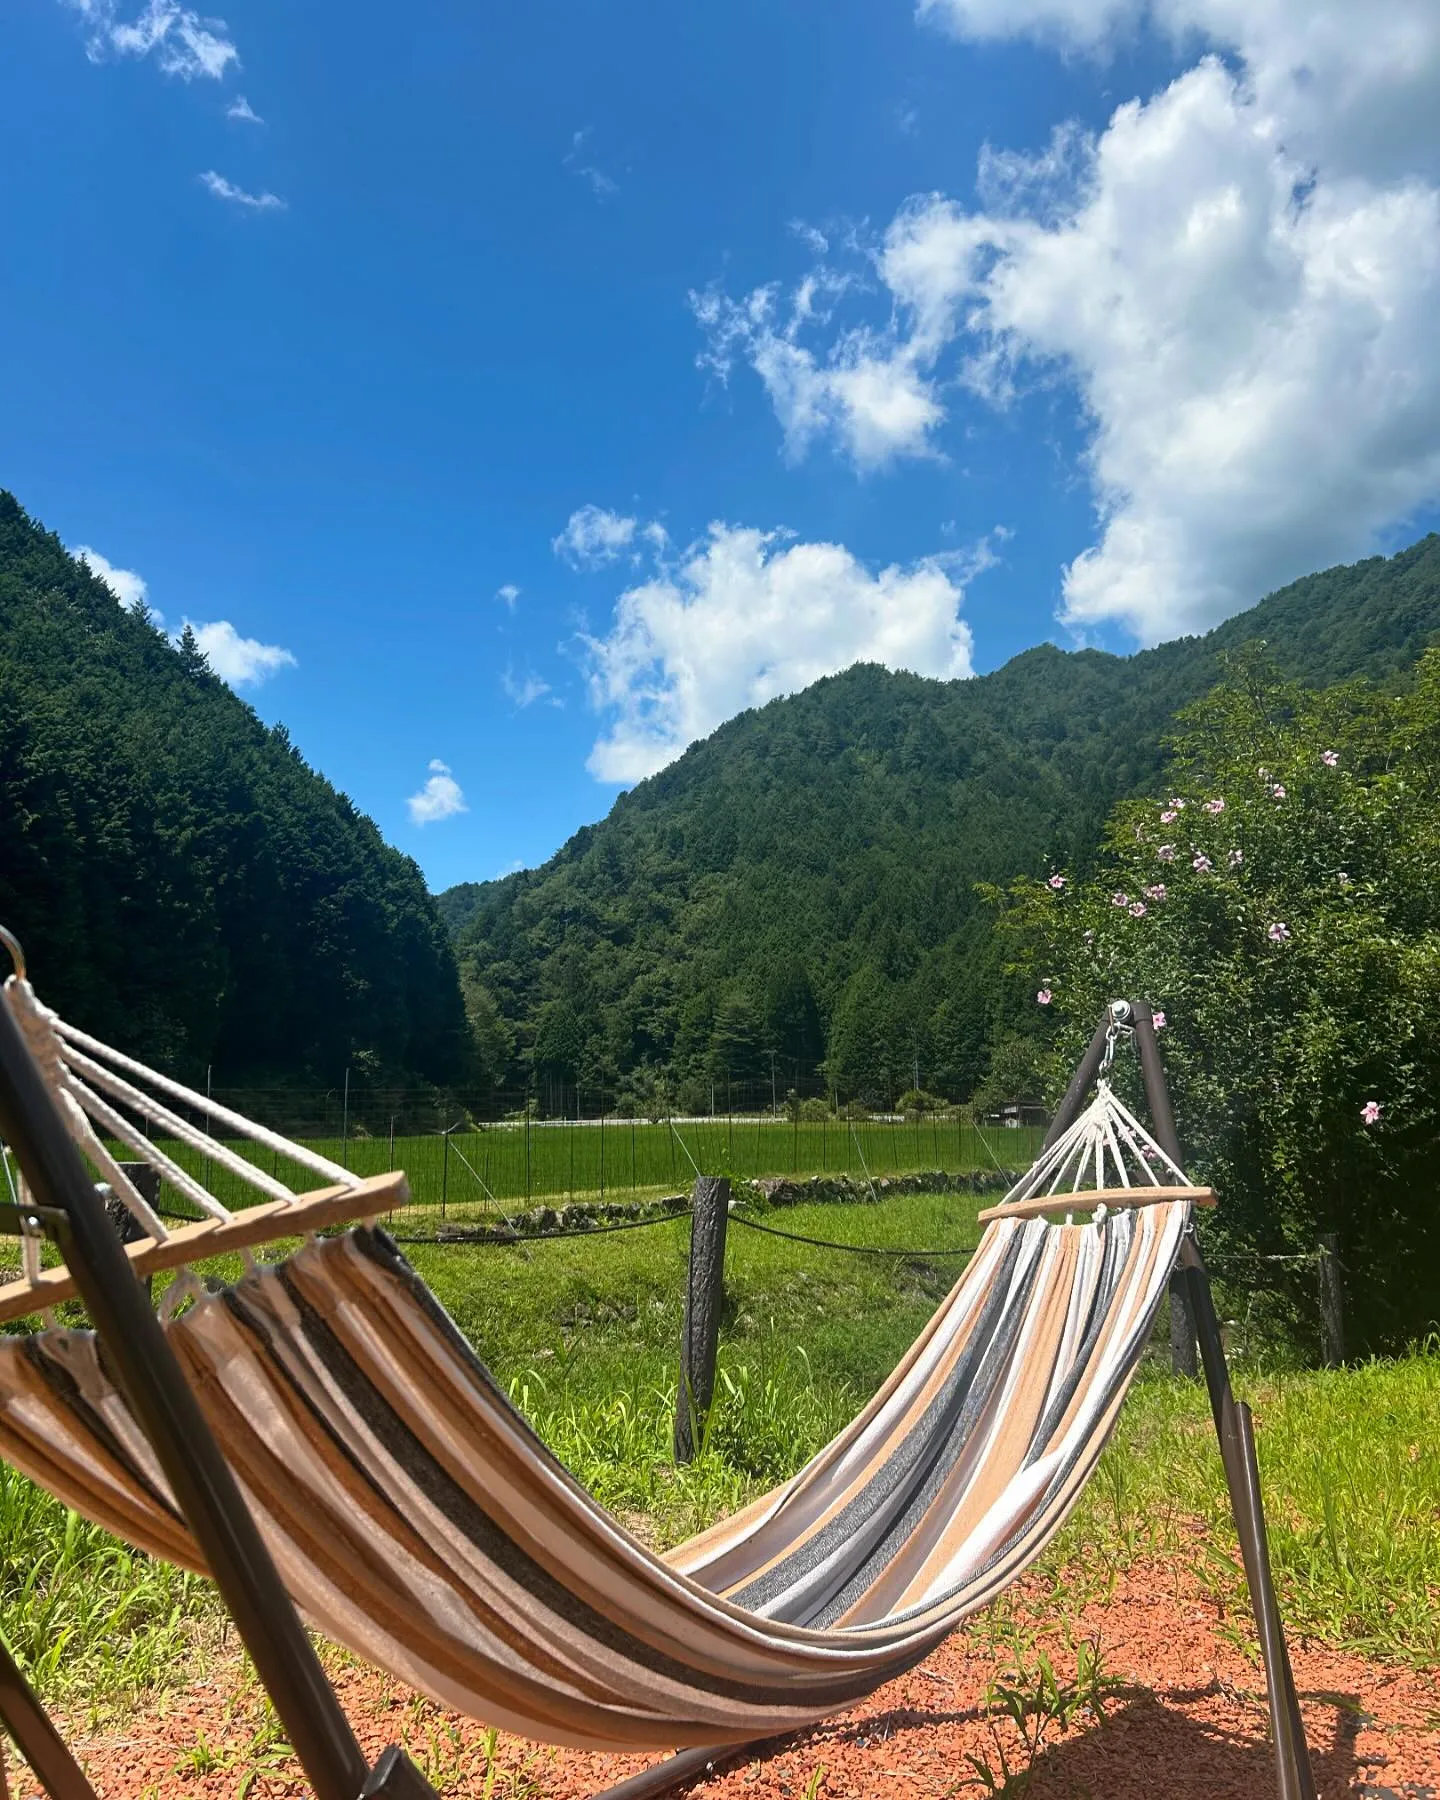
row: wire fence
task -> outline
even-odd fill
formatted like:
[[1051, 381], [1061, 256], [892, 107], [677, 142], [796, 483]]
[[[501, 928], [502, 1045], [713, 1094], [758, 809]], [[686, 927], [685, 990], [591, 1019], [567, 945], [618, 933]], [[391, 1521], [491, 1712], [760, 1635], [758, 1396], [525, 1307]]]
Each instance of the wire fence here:
[[[313, 1137], [297, 1140], [356, 1174], [369, 1176], [403, 1168], [412, 1194], [408, 1214], [446, 1221], [492, 1217], [538, 1205], [637, 1201], [687, 1191], [697, 1173], [723, 1173], [744, 1180], [845, 1176], [867, 1186], [895, 1176], [936, 1173], [950, 1176], [1024, 1168], [1039, 1148], [1039, 1127], [980, 1126], [954, 1117], [786, 1119], [735, 1116], [658, 1122], [612, 1117], [558, 1121], [459, 1122], [450, 1129], [404, 1135]], [[169, 1139], [162, 1147], [228, 1205], [241, 1207], [254, 1199], [239, 1177]], [[248, 1161], [288, 1180], [292, 1176], [276, 1153], [236, 1140], [231, 1147]]]

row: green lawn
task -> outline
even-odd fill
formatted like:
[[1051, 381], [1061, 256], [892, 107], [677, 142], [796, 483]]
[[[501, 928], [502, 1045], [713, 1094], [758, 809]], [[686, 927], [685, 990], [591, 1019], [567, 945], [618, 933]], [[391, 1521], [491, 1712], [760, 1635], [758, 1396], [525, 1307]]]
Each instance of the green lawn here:
[[[837, 1255], [731, 1226], [719, 1396], [704, 1454], [689, 1470], [671, 1467], [670, 1444], [688, 1221], [607, 1236], [518, 1246], [415, 1246], [415, 1264], [554, 1448], [600, 1497], [657, 1543], [673, 1543], [797, 1467], [841, 1426], [891, 1368], [953, 1278], [957, 1264]], [[1292, 1628], [1377, 1656], [1440, 1663], [1440, 1345], [1401, 1359], [1333, 1372], [1240, 1368], [1236, 1387], [1254, 1403], [1280, 1600]], [[216, 1636], [217, 1606], [205, 1585], [125, 1552], [7, 1471], [0, 1471], [0, 1611], [8, 1638], [48, 1691], [104, 1700], [190, 1665], [194, 1645]], [[1197, 1570], [1243, 1618], [1243, 1601], [1221, 1470], [1203, 1388], [1172, 1382], [1158, 1356], [1140, 1377], [1098, 1476], [1046, 1563], [1097, 1580], [1136, 1557], [1160, 1554]], [[925, 1248], [975, 1243], [974, 1197], [950, 1194], [894, 1197], [878, 1207], [802, 1206], [772, 1216], [785, 1229], [852, 1242]]]

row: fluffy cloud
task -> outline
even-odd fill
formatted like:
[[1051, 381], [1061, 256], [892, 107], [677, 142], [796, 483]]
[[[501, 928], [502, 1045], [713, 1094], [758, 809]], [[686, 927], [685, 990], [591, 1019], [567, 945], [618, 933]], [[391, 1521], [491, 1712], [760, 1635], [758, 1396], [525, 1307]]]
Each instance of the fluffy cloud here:
[[421, 788], [406, 800], [411, 822], [418, 826], [439, 821], [468, 810], [463, 792], [453, 776], [449, 766], [439, 759], [432, 759], [428, 766], [431, 773]]
[[122, 19], [118, 0], [62, 0], [65, 5], [79, 14], [87, 27], [86, 52], [92, 61], [102, 61], [111, 56], [155, 57], [163, 72], [188, 81], [197, 78], [220, 79], [232, 63], [239, 65], [238, 52], [222, 20], [206, 19], [174, 0], [149, 0], [133, 19]]
[[202, 172], [199, 178], [208, 190], [218, 198], [246, 208], [263, 211], [285, 209], [287, 202], [273, 193], [266, 191], [254, 193], [241, 188], [213, 170]]
[[932, 432], [945, 416], [930, 379], [941, 343], [928, 344], [916, 333], [902, 339], [890, 330], [858, 325], [836, 332], [826, 352], [818, 353], [804, 338], [831, 325], [834, 304], [852, 284], [823, 267], [805, 279], [785, 303], [777, 286], [766, 285], [737, 302], [717, 289], [690, 295], [691, 306], [708, 339], [699, 365], [726, 382], [737, 357], [748, 361], [764, 383], [783, 429], [788, 455], [799, 460], [817, 438], [832, 433], [845, 442], [861, 466], [879, 466], [897, 455], [930, 453]]
[[1065, 571], [1062, 616], [1075, 627], [1118, 620], [1145, 642], [1206, 626], [1305, 570], [1370, 550], [1380, 532], [1440, 496], [1440, 193], [1440, 10], [1428, 0], [1329, 0], [930, 0], [921, 9], [971, 37], [1031, 33], [1097, 51], [1145, 17], [1180, 43], [1212, 42], [1237, 62], [1206, 55], [1159, 94], [1121, 106], [1095, 141], [1068, 127], [1037, 157], [990, 150], [981, 161], [979, 211], [937, 194], [912, 199], [874, 248], [866, 278], [880, 281], [888, 316], [878, 325], [833, 318], [844, 278], [822, 267], [787, 301], [771, 286], [738, 300], [712, 293], [698, 304], [712, 367], [747, 360], [765, 383], [792, 454], [826, 436], [862, 466], [935, 451], [958, 385], [1002, 407], [1030, 382], [1060, 377], [1073, 384], [1091, 432], [1086, 468], [1096, 496], [1097, 540]]
[[991, 559], [983, 546], [964, 567], [958, 559], [930, 559], [873, 573], [839, 544], [787, 542], [788, 534], [718, 525], [674, 567], [659, 566], [653, 578], [621, 594], [609, 635], [587, 641], [592, 702], [613, 721], [593, 749], [587, 766], [602, 781], [631, 783], [653, 773], [725, 719], [862, 660], [943, 678], [971, 674], [971, 630], [959, 616], [965, 578]]
[[496, 590], [496, 597], [513, 613], [522, 591], [516, 584], [508, 583], [503, 585]]
[[241, 636], [227, 619], [197, 625], [187, 620], [199, 646], [214, 673], [232, 686], [259, 685], [284, 668], [296, 666], [296, 658], [289, 650]]
[[264, 125], [264, 120], [255, 111], [244, 95], [237, 95], [226, 109], [226, 117], [235, 121], [257, 125]]
[[516, 707], [522, 710], [551, 693], [551, 685], [532, 673], [521, 678], [517, 678], [512, 668], [506, 668], [501, 677], [502, 689]]
[[553, 551], [576, 568], [597, 568], [616, 559], [635, 539], [638, 527], [637, 520], [588, 504], [572, 513], [563, 531], [552, 540]]
[[[148, 590], [146, 582], [137, 572], [117, 567], [97, 551], [86, 545], [75, 546], [72, 554], [86, 565], [92, 573], [106, 584], [122, 605], [136, 611], [146, 603]], [[163, 623], [162, 616], [152, 611], [151, 617], [158, 623]]]

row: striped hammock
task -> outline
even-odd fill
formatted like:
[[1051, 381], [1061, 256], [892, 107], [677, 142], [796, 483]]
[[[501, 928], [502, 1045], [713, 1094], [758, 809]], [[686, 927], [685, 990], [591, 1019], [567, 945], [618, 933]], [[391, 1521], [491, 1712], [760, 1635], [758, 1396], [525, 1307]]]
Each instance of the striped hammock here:
[[[923, 1658], [948, 1632], [1017, 1577], [1059, 1528], [1102, 1451], [1149, 1334], [1198, 1191], [1102, 1079], [1094, 1100], [995, 1211], [965, 1272], [889, 1379], [852, 1424], [787, 1483], [664, 1557], [650, 1552], [598, 1505], [546, 1449], [385, 1234], [371, 1224], [308, 1242], [282, 1263], [263, 1264], [169, 1320], [166, 1331], [295, 1601], [319, 1630], [443, 1704], [534, 1738], [608, 1750], [739, 1743], [800, 1727], [847, 1706]], [[0, 1341], [0, 1455], [94, 1521], [150, 1553], [198, 1570], [203, 1564], [144, 1436], [110, 1378], [94, 1334], [55, 1325]], [[17, 977], [3, 990], [97, 1173], [114, 1185], [119, 1172], [94, 1127], [114, 1136], [121, 1110], [145, 1116], [153, 1086], [234, 1131], [238, 1117], [66, 1028]], [[275, 1198], [271, 1237], [298, 1228]], [[178, 1167], [131, 1127], [131, 1148]], [[100, 1081], [121, 1062], [126, 1095]], [[1044, 1213], [1091, 1210], [1084, 1225]]]

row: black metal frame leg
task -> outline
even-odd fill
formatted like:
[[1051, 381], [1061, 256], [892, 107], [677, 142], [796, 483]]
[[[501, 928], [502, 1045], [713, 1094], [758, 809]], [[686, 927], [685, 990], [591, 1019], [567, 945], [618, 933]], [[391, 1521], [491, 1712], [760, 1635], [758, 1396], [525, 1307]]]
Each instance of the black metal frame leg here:
[[[6, 1646], [0, 1640], [0, 1720], [52, 1800], [96, 1800], [95, 1793]], [[0, 1771], [0, 1794], [5, 1794], [4, 1774]]]

